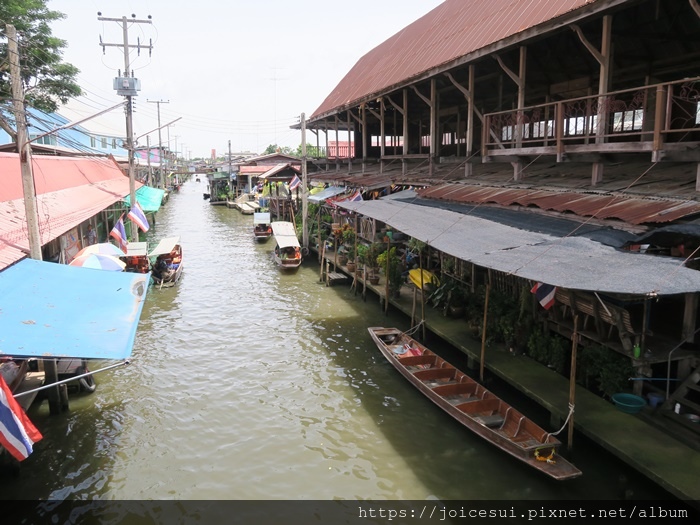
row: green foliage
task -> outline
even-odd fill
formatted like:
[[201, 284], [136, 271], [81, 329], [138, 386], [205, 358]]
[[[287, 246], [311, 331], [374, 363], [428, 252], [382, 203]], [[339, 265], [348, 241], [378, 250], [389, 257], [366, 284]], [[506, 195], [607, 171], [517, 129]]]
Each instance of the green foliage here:
[[288, 155], [294, 155], [294, 151], [290, 147], [286, 146], [281, 147], [276, 144], [271, 144], [264, 150], [263, 155], [273, 154], [274, 153], [278, 153]]
[[380, 269], [386, 272], [389, 283], [389, 289], [393, 291], [399, 290], [402, 284], [402, 273], [401, 262], [396, 252], [396, 247], [392, 247], [379, 254], [376, 258], [376, 262]]
[[[306, 149], [306, 156], [312, 158], [326, 158], [325, 150], [322, 148], [314, 146], [307, 144]], [[294, 155], [300, 158], [304, 157], [303, 156], [302, 151], [302, 145], [300, 144], [294, 153]]]
[[367, 259], [370, 248], [367, 244], [358, 244], [357, 249], [356, 257], [358, 263], [364, 265], [368, 263]]
[[[0, 69], [0, 97], [4, 100], [12, 100], [11, 81], [8, 64], [8, 49], [6, 33], [6, 24], [13, 24], [17, 31], [20, 54], [20, 66], [26, 101], [28, 105], [48, 113], [55, 112], [59, 105], [65, 103], [71, 98], [79, 96], [82, 92], [75, 80], [79, 71], [75, 66], [61, 61], [63, 50], [68, 43], [51, 35], [50, 23], [65, 17], [62, 13], [48, 9], [46, 0], [5, 0], [0, 3], [0, 55], [3, 65]], [[16, 133], [14, 118], [11, 112], [4, 109], [0, 112], [0, 126], [14, 138]]]
[[635, 374], [629, 358], [601, 345], [592, 345], [584, 348], [578, 353], [577, 365], [579, 382], [590, 389], [596, 389], [603, 395], [609, 397], [618, 392], [626, 392], [630, 390], [629, 378]]

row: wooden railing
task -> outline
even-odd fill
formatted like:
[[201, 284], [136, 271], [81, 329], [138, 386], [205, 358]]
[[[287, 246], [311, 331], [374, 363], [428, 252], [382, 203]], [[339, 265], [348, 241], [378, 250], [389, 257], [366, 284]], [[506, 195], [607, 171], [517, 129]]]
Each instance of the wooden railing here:
[[625, 90], [541, 104], [524, 108], [485, 114], [482, 141], [482, 155], [485, 159], [492, 156], [520, 154], [557, 155], [557, 160], [563, 160], [565, 155], [579, 153], [634, 152], [651, 152], [654, 161], [681, 151], [700, 160], [700, 155], [691, 151], [687, 144], [700, 142], [700, 77], [673, 82], [651, 85]]

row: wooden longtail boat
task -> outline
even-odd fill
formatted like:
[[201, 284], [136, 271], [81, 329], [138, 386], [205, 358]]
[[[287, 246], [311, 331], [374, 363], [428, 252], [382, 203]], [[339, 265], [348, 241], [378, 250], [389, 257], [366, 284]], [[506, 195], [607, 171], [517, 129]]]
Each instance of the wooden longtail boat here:
[[183, 255], [179, 237], [169, 237], [161, 240], [157, 246], [149, 252], [149, 258], [155, 261], [152, 266], [152, 272], [151, 276], [154, 284], [160, 287], [173, 287], [179, 280], [183, 271]]
[[291, 222], [279, 221], [271, 223], [272, 230], [276, 241], [276, 245], [272, 254], [273, 259], [280, 269], [285, 270], [295, 270], [301, 265], [302, 259], [301, 249], [294, 226]]
[[368, 331], [381, 352], [394, 367], [421, 392], [446, 412], [473, 432], [524, 463], [557, 480], [574, 479], [582, 474], [580, 470], [558, 454], [561, 443], [556, 437], [550, 434], [468, 376], [412, 338], [395, 328], [369, 327]]
[[270, 225], [270, 213], [268, 212], [254, 213], [253, 225], [254, 237], [257, 242], [266, 242], [272, 235], [272, 228]]

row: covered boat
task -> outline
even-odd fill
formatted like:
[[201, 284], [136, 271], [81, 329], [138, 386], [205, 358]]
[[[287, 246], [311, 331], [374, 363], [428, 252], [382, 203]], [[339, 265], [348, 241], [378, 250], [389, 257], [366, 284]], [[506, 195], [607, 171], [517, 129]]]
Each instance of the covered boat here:
[[290, 222], [280, 221], [271, 223], [271, 225], [276, 244], [275, 248], [272, 254], [273, 259], [278, 266], [282, 269], [297, 269], [301, 264], [302, 260], [301, 247], [299, 243], [294, 225]]
[[147, 273], [151, 270], [148, 255], [148, 242], [128, 242], [126, 254], [122, 259], [126, 264], [125, 271], [127, 272], [140, 273]]
[[154, 283], [160, 287], [173, 287], [179, 280], [183, 271], [183, 254], [179, 236], [165, 238], [160, 241], [156, 247], [149, 252], [148, 256], [152, 261], [152, 276]]
[[254, 237], [256, 241], [263, 242], [267, 241], [272, 235], [272, 228], [270, 224], [270, 212], [258, 212], [254, 214], [253, 223]]
[[476, 434], [515, 458], [556, 480], [574, 479], [582, 474], [578, 468], [559, 455], [560, 441], [553, 435], [542, 428], [474, 380], [397, 328], [371, 327], [367, 328], [373, 340], [384, 356], [413, 386], [460, 423]]

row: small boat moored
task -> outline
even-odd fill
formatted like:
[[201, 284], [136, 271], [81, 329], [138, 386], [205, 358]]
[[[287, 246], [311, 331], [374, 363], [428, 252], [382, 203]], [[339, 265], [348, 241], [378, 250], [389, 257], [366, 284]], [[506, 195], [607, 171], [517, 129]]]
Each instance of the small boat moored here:
[[301, 265], [302, 260], [301, 247], [298, 240], [294, 226], [291, 222], [278, 221], [271, 223], [272, 230], [276, 241], [276, 245], [272, 255], [273, 260], [280, 268], [285, 270], [296, 269]]
[[256, 241], [263, 242], [267, 241], [272, 235], [272, 228], [270, 225], [270, 212], [258, 212], [254, 214], [253, 222], [254, 226], [254, 237]]
[[556, 437], [513, 408], [476, 381], [403, 332], [395, 328], [371, 327], [367, 328], [373, 340], [386, 359], [417, 389], [456, 420], [476, 434], [522, 462], [556, 480], [566, 480], [578, 477], [582, 474], [580, 470], [558, 454], [561, 443]]
[[152, 278], [154, 283], [160, 287], [173, 287], [179, 280], [183, 271], [183, 255], [179, 237], [171, 237], [162, 239], [156, 247], [147, 254], [152, 261], [155, 256], [155, 260], [152, 264]]
[[148, 257], [148, 242], [129, 242], [127, 245], [127, 249], [126, 256], [121, 258], [126, 264], [124, 271], [135, 273], [147, 273], [151, 271], [149, 258]]

